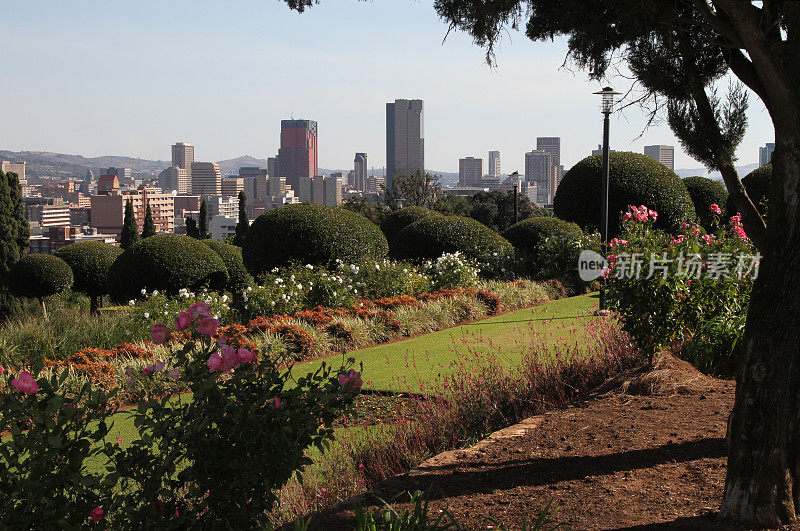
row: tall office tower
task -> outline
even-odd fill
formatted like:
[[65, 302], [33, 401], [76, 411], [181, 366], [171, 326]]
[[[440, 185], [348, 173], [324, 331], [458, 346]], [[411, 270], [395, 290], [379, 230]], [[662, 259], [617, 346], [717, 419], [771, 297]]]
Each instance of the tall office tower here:
[[540, 205], [550, 204], [555, 193], [555, 183], [556, 171], [553, 162], [553, 155], [547, 151], [537, 149], [525, 154], [525, 181], [538, 185], [539, 195], [539, 199], [535, 202]]
[[318, 129], [316, 121], [306, 120], [281, 120], [281, 146], [279, 150], [279, 177], [286, 177], [286, 184], [297, 190], [302, 177], [309, 179], [318, 174]]
[[674, 146], [664, 145], [653, 145], [644, 147], [644, 155], [649, 157], [661, 163], [671, 170], [674, 170]]
[[198, 194], [206, 196], [221, 195], [221, 187], [222, 181], [219, 164], [211, 162], [193, 162], [191, 169], [191, 193], [196, 195]]
[[190, 170], [191, 166], [194, 161], [194, 145], [184, 142], [179, 142], [172, 145], [172, 166], [175, 167]]
[[363, 192], [366, 188], [366, 183], [368, 170], [367, 163], [367, 153], [356, 153], [354, 160], [354, 188]]
[[241, 167], [239, 170], [239, 176], [243, 182], [243, 189], [248, 199], [248, 204], [252, 204], [252, 200], [259, 199], [265, 199], [270, 195], [268, 187], [269, 179], [268, 170], [256, 167]]
[[412, 174], [418, 171], [424, 172], [424, 117], [422, 100], [412, 100], [398, 99], [393, 103], [386, 103], [386, 174], [385, 183], [387, 191], [392, 191], [392, 179], [396, 172], [404, 174]]
[[488, 177], [491, 179], [499, 179], [501, 175], [501, 168], [500, 151], [489, 151], [488, 156]]
[[132, 174], [132, 170], [129, 168], [123, 168], [109, 167], [106, 171], [105, 175], [116, 175], [121, 185], [126, 186], [132, 186], [134, 182]]
[[189, 193], [191, 186], [191, 180], [189, 176], [189, 170], [173, 166], [162, 171], [159, 175], [158, 181], [158, 185], [164, 192], [175, 190], [180, 194], [184, 194]]
[[552, 193], [554, 195], [557, 187], [563, 175], [562, 174], [563, 167], [561, 166], [560, 155], [560, 137], [537, 137], [537, 150], [542, 150], [546, 151], [552, 155], [552, 163], [555, 167], [554, 169]]
[[244, 179], [240, 176], [231, 176], [227, 177], [223, 177], [221, 181], [221, 196], [238, 196], [239, 192], [244, 190]]
[[336, 206], [342, 203], [342, 196], [343, 178], [341, 172], [333, 173], [329, 176], [324, 177], [323, 190], [323, 204], [327, 206]]
[[0, 169], [5, 173], [16, 173], [20, 184], [21, 190], [23, 196], [29, 196], [31, 193], [31, 188], [28, 184], [26, 176], [26, 161], [18, 162], [0, 161]]
[[459, 159], [459, 186], [464, 187], [475, 187], [480, 185], [480, 182], [483, 176], [483, 161], [481, 158], [467, 157]]
[[772, 155], [775, 148], [775, 143], [766, 143], [764, 147], [759, 147], [759, 168], [771, 162]]
[[80, 192], [81, 192], [87, 195], [93, 195], [95, 185], [94, 174], [91, 169], [87, 171], [85, 177], [80, 186]]
[[279, 177], [280, 173], [279, 160], [277, 156], [273, 157], [269, 157], [267, 160], [268, 164], [267, 165], [267, 174], [270, 178], [275, 177]]

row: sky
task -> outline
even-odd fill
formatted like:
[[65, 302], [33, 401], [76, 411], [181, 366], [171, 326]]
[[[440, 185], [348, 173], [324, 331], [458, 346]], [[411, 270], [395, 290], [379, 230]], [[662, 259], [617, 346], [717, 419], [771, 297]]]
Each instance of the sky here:
[[[501, 150], [502, 172], [524, 171], [524, 153], [535, 148], [536, 136], [560, 136], [565, 169], [579, 161], [601, 142], [602, 122], [597, 91], [603, 85], [589, 81], [585, 72], [562, 67], [566, 54], [565, 41], [531, 43], [522, 33], [509, 32], [498, 47], [496, 68], [486, 65], [483, 51], [463, 33], [450, 32], [433, 10], [431, 0], [327, 0], [300, 15], [278, 0], [138, 0], [134, 2], [83, 0], [76, 2], [25, 0], [4, 5], [4, 32], [0, 60], [5, 72], [0, 110], [0, 149], [57, 152], [88, 156], [121, 155], [168, 161], [172, 142], [185, 141], [195, 144], [196, 160], [218, 161], [247, 154], [261, 159], [277, 154], [281, 119], [315, 119], [319, 125], [319, 163], [321, 168], [352, 169], [354, 152], [367, 152], [370, 168], [385, 166], [385, 104], [397, 98], [424, 100], [426, 169], [457, 172], [459, 157], [483, 157], [485, 169], [488, 150]], [[641, 152], [649, 144], [676, 145], [675, 168], [702, 167], [683, 152], [665, 122], [645, 129], [645, 112], [633, 107], [611, 117], [611, 149]], [[751, 93], [748, 132], [738, 152], [740, 165], [757, 162], [758, 148], [774, 138], [770, 117], [759, 100]], [[630, 81], [611, 78], [607, 83], [624, 93]]]

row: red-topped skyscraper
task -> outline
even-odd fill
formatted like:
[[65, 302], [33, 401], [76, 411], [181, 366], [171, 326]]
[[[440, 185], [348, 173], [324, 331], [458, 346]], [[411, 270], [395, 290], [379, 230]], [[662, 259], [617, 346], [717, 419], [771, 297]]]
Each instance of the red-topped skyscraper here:
[[312, 179], [318, 172], [318, 153], [317, 122], [309, 120], [281, 120], [281, 144], [278, 157], [280, 172], [280, 177], [285, 177], [287, 185], [291, 186], [293, 190], [297, 191], [301, 189], [300, 182], [302, 178]]

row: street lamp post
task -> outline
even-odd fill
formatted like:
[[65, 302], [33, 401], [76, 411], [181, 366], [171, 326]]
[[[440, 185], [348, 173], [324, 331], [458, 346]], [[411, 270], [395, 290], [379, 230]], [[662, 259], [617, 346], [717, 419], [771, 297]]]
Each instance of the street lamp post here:
[[514, 208], [514, 224], [518, 223], [519, 220], [518, 215], [518, 199], [519, 177], [519, 173], [516, 171], [511, 174], [514, 179], [514, 188], [513, 192]]
[[[610, 87], [605, 87], [600, 91], [593, 93], [601, 96], [601, 111], [604, 116], [603, 139], [603, 159], [601, 193], [601, 209], [600, 230], [602, 242], [602, 248], [604, 257], [608, 255], [608, 227], [609, 205], [609, 186], [610, 174], [609, 163], [610, 159], [609, 140], [609, 117], [613, 110], [615, 96], [622, 94], [615, 91]], [[599, 307], [601, 311], [606, 310], [606, 280], [604, 277], [600, 297], [600, 302]]]

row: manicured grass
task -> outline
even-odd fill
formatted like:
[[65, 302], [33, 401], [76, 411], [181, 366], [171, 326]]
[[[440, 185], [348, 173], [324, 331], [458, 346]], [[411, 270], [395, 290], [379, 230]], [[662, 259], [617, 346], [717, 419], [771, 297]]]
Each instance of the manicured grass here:
[[[419, 391], [443, 375], [454, 372], [452, 363], [465, 353], [487, 354], [491, 351], [510, 366], [519, 361], [524, 351], [534, 345], [553, 347], [581, 345], [585, 341], [584, 324], [592, 319], [591, 313], [597, 305], [597, 295], [593, 294], [558, 300], [530, 308], [518, 310], [469, 324], [462, 325], [413, 338], [350, 352], [346, 356], [355, 358], [357, 364], [363, 363], [363, 376], [366, 388], [395, 391]], [[337, 363], [339, 359], [333, 357], [295, 365], [295, 374], [303, 374], [314, 370], [324, 362]]]

